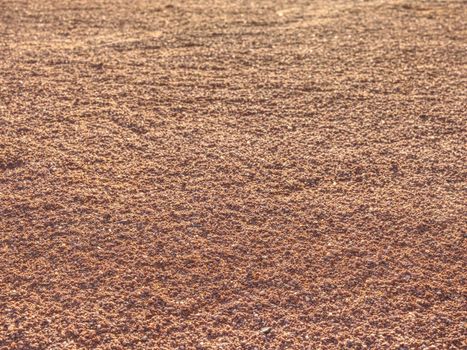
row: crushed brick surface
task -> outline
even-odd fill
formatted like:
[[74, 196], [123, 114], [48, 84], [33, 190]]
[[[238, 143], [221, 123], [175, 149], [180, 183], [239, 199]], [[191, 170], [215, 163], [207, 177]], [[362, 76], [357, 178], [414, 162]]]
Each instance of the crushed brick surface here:
[[199, 349], [466, 349], [466, 295], [466, 87], [467, 7], [464, 1], [355, 0], [199, 1], [0, 0], [0, 349]]

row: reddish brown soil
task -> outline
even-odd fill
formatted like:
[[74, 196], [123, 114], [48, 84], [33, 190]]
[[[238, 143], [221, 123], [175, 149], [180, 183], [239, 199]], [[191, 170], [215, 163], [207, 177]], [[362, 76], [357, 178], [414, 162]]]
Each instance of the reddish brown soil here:
[[466, 31], [467, 7], [463, 1], [226, 1], [104, 1], [0, 0], [0, 349], [461, 349], [466, 347], [466, 205]]

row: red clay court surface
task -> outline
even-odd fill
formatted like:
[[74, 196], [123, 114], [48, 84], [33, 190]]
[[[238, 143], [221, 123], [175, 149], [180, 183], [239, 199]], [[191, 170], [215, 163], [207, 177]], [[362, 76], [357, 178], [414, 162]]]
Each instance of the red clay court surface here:
[[465, 1], [321, 1], [145, 1], [40, 1], [0, 0], [0, 349], [186, 349], [466, 349], [466, 163], [467, 7]]

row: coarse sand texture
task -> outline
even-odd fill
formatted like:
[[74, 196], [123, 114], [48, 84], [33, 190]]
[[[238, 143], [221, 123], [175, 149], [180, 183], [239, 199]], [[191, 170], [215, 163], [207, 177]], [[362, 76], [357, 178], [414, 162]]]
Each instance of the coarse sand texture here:
[[451, 350], [467, 348], [466, 238], [467, 2], [451, 0], [259, 0], [255, 1], [221, 0], [0, 0], [0, 350], [215, 350], [301, 350], [340, 349]]

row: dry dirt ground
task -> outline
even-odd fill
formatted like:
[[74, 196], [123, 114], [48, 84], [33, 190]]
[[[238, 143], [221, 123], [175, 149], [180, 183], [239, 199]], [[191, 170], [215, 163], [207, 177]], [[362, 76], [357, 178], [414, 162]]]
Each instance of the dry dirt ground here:
[[466, 347], [466, 162], [466, 90], [467, 4], [462, 1], [326, 1], [200, 1], [0, 0], [0, 349], [344, 349], [461, 349]]

